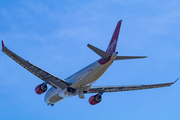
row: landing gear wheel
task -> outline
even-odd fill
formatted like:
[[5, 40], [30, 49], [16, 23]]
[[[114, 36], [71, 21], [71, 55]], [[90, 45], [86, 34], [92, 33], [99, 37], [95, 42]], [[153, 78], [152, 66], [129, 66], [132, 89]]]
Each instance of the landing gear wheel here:
[[51, 104], [51, 107], [55, 105], [53, 104]]

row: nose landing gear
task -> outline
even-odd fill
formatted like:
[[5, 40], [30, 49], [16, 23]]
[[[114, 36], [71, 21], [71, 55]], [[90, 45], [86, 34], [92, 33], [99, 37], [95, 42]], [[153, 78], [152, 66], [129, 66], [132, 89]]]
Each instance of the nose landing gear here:
[[51, 103], [46, 104], [49, 105], [47, 106], [51, 105], [51, 107], [55, 105]]

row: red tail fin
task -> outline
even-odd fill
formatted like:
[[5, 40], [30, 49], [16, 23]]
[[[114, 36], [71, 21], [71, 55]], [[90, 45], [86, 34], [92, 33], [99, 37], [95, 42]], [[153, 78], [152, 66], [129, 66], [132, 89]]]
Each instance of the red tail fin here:
[[120, 20], [117, 25], [111, 40], [108, 47], [106, 51], [107, 53], [112, 54], [115, 52], [118, 39], [120, 29], [122, 21], [123, 20]]

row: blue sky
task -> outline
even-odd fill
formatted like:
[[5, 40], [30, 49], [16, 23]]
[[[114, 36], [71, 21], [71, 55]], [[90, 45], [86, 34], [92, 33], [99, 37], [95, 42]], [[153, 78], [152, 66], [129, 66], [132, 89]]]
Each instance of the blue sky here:
[[[149, 58], [137, 60], [115, 61], [111, 67], [107, 71], [93, 86], [108, 85], [134, 85], [172, 82], [180, 76], [179, 69], [180, 53], [180, 6], [180, 1], [176, 0], [154, 0], [150, 1], [138, 0], [120, 1], [122, 0], [107, 0], [101, 1], [97, 0], [85, 1], [81, 0], [77, 1], [69, 0], [54, 1], [46, 0], [28, 0], [24, 1], [20, 0], [0, 0], [0, 39], [4, 40], [5, 45], [10, 49], [25, 59], [60, 78], [64, 79], [99, 58], [96, 54], [87, 47], [88, 42], [89, 43], [102, 49], [106, 50], [116, 25], [118, 21], [123, 19], [117, 47], [118, 55], [147, 55]], [[99, 119], [110, 120], [108, 119], [145, 120], [170, 120], [179, 120], [180, 100], [179, 94], [180, 90], [180, 81], [170, 87], [146, 90], [103, 94], [103, 99], [101, 103], [95, 106], [91, 106], [88, 102], [88, 98], [94, 94], [86, 94], [84, 101], [76, 97], [66, 99], [58, 103], [53, 107], [47, 106], [44, 101], [44, 95], [37, 95], [34, 91], [35, 87], [42, 82], [41, 80], [27, 71], [12, 60], [1, 51], [0, 56], [0, 118], [4, 120], [15, 120], [24, 119], [28, 120], [37, 119], [64, 119], [68, 120], [77, 119], [84, 120]]]

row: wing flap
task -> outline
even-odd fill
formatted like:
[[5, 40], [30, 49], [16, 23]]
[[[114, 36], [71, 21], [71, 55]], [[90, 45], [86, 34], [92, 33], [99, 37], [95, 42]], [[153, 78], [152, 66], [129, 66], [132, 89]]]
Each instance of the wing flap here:
[[92, 87], [87, 91], [84, 93], [100, 93], [98, 92], [104, 90], [104, 92], [117, 92], [126, 91], [137, 90], [150, 89], [155, 88], [166, 87], [170, 86], [176, 82], [179, 78], [174, 82], [168, 83], [158, 84], [144, 85], [139, 85], [125, 86], [102, 86]]
[[54, 87], [56, 88], [59, 87], [61, 89], [65, 89], [69, 84], [63, 80], [47, 72], [36, 66], [25, 60], [19, 56], [14, 53], [10, 50], [4, 46], [2, 47], [2, 51], [15, 61], [30, 72], [36, 76], [44, 81], [48, 81], [48, 85], [49, 84]]

